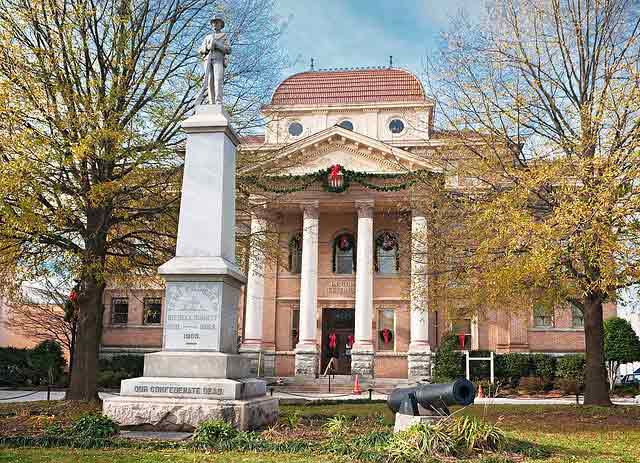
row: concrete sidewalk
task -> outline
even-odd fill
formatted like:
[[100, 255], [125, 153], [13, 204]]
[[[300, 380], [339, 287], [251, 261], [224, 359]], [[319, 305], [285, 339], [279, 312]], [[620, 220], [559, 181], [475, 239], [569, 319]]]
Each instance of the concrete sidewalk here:
[[[273, 393], [273, 397], [276, 397], [289, 404], [328, 400], [344, 401], [369, 399], [369, 394], [365, 391], [361, 395], [345, 394], [334, 394], [310, 392], [292, 392], [278, 391]], [[476, 398], [475, 403], [493, 405], [571, 405], [575, 404], [575, 398], [551, 398], [547, 399], [527, 398]], [[47, 391], [11, 390], [0, 390], [0, 404], [20, 402], [42, 401], [47, 399]], [[613, 399], [614, 404], [621, 405], [640, 405], [637, 398]], [[50, 396], [51, 400], [62, 400], [64, 396], [64, 391], [52, 391]], [[386, 400], [388, 395], [374, 392], [371, 398], [375, 400]], [[105, 392], [100, 392], [100, 399], [116, 394]], [[580, 396], [580, 402], [584, 399]]]

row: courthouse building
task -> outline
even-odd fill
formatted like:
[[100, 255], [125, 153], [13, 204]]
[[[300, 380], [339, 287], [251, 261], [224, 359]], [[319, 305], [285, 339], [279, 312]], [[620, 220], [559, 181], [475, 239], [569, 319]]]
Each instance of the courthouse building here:
[[[425, 296], [429, 262], [422, 258], [430, 240], [427, 216], [409, 202], [404, 191], [409, 171], [442, 178], [447, 188], [464, 188], [466, 182], [431, 161], [430, 153], [446, 145], [448, 134], [434, 130], [434, 101], [427, 96], [419, 80], [408, 71], [392, 68], [308, 71], [293, 75], [281, 83], [263, 112], [268, 122], [264, 135], [245, 137], [240, 148], [262, 160], [238, 173], [253, 182], [255, 197], [265, 204], [251, 218], [250, 229], [255, 238], [268, 231], [277, 233], [280, 251], [275, 260], [252, 254], [248, 267], [248, 280], [239, 308], [240, 318], [239, 351], [253, 358], [260, 375], [271, 377], [315, 376], [325, 372], [329, 364], [336, 374], [357, 374], [378, 378], [424, 378], [430, 375], [431, 355], [446, 333], [461, 335], [466, 349], [512, 352], [568, 353], [584, 351], [581, 313], [561, 308], [552, 314], [527, 308], [514, 315], [502, 311], [468, 319], [448, 319], [447, 310]], [[163, 290], [111, 288], [106, 292], [102, 354], [107, 355], [122, 352], [152, 352], [162, 347]], [[606, 316], [615, 315], [615, 305], [606, 306]], [[412, 236], [427, 237], [413, 244]]]

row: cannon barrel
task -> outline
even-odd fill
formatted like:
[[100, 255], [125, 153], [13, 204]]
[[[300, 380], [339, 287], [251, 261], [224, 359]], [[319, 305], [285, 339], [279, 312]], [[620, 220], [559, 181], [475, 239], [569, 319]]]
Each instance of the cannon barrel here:
[[[392, 391], [387, 400], [388, 407], [395, 413], [399, 412], [403, 406], [403, 402], [408, 401], [408, 403], [416, 402], [424, 408], [428, 410], [433, 410], [446, 411], [447, 406], [452, 405], [460, 405], [464, 406], [472, 404], [475, 398], [475, 388], [472, 382], [465, 379], [459, 379], [452, 383], [440, 384], [420, 384], [413, 387], [397, 388]], [[401, 413], [405, 413], [404, 409]]]

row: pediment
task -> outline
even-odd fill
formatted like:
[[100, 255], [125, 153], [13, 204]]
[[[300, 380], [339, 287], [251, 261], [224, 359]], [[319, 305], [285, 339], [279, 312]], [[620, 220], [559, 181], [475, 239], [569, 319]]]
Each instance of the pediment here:
[[274, 157], [267, 161], [246, 169], [241, 173], [246, 174], [258, 171], [273, 173], [275, 175], [298, 175], [316, 172], [336, 164], [353, 171], [373, 173], [404, 173], [408, 170], [427, 170], [441, 173], [441, 169], [431, 164], [426, 160], [404, 150], [384, 143], [338, 126], [334, 126], [282, 148], [275, 153]]

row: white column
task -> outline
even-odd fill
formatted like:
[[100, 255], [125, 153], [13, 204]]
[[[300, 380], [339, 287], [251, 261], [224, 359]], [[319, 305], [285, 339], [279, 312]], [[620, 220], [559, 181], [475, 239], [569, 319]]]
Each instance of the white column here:
[[303, 205], [303, 234], [300, 291], [300, 317], [299, 342], [296, 347], [295, 368], [295, 375], [316, 376], [318, 362], [317, 353], [316, 331], [318, 270], [318, 241], [319, 219], [319, 207], [317, 202]]
[[243, 340], [241, 348], [241, 352], [251, 352], [260, 351], [262, 347], [263, 337], [264, 286], [264, 273], [265, 269], [264, 260], [264, 251], [256, 244], [264, 240], [267, 231], [268, 223], [264, 217], [253, 215], [251, 219], [251, 242], [249, 264], [248, 280], [246, 290], [246, 303], [244, 327]]
[[356, 206], [358, 213], [356, 285], [355, 318], [355, 342], [352, 352], [352, 373], [367, 376], [373, 376], [373, 359], [374, 351], [372, 339], [373, 291], [373, 201], [357, 201]]
[[427, 238], [427, 220], [422, 212], [414, 210], [412, 215], [411, 246], [411, 287], [410, 342], [408, 359], [409, 369], [409, 378], [419, 377], [424, 378], [430, 377], [430, 360], [429, 325], [428, 290]]

